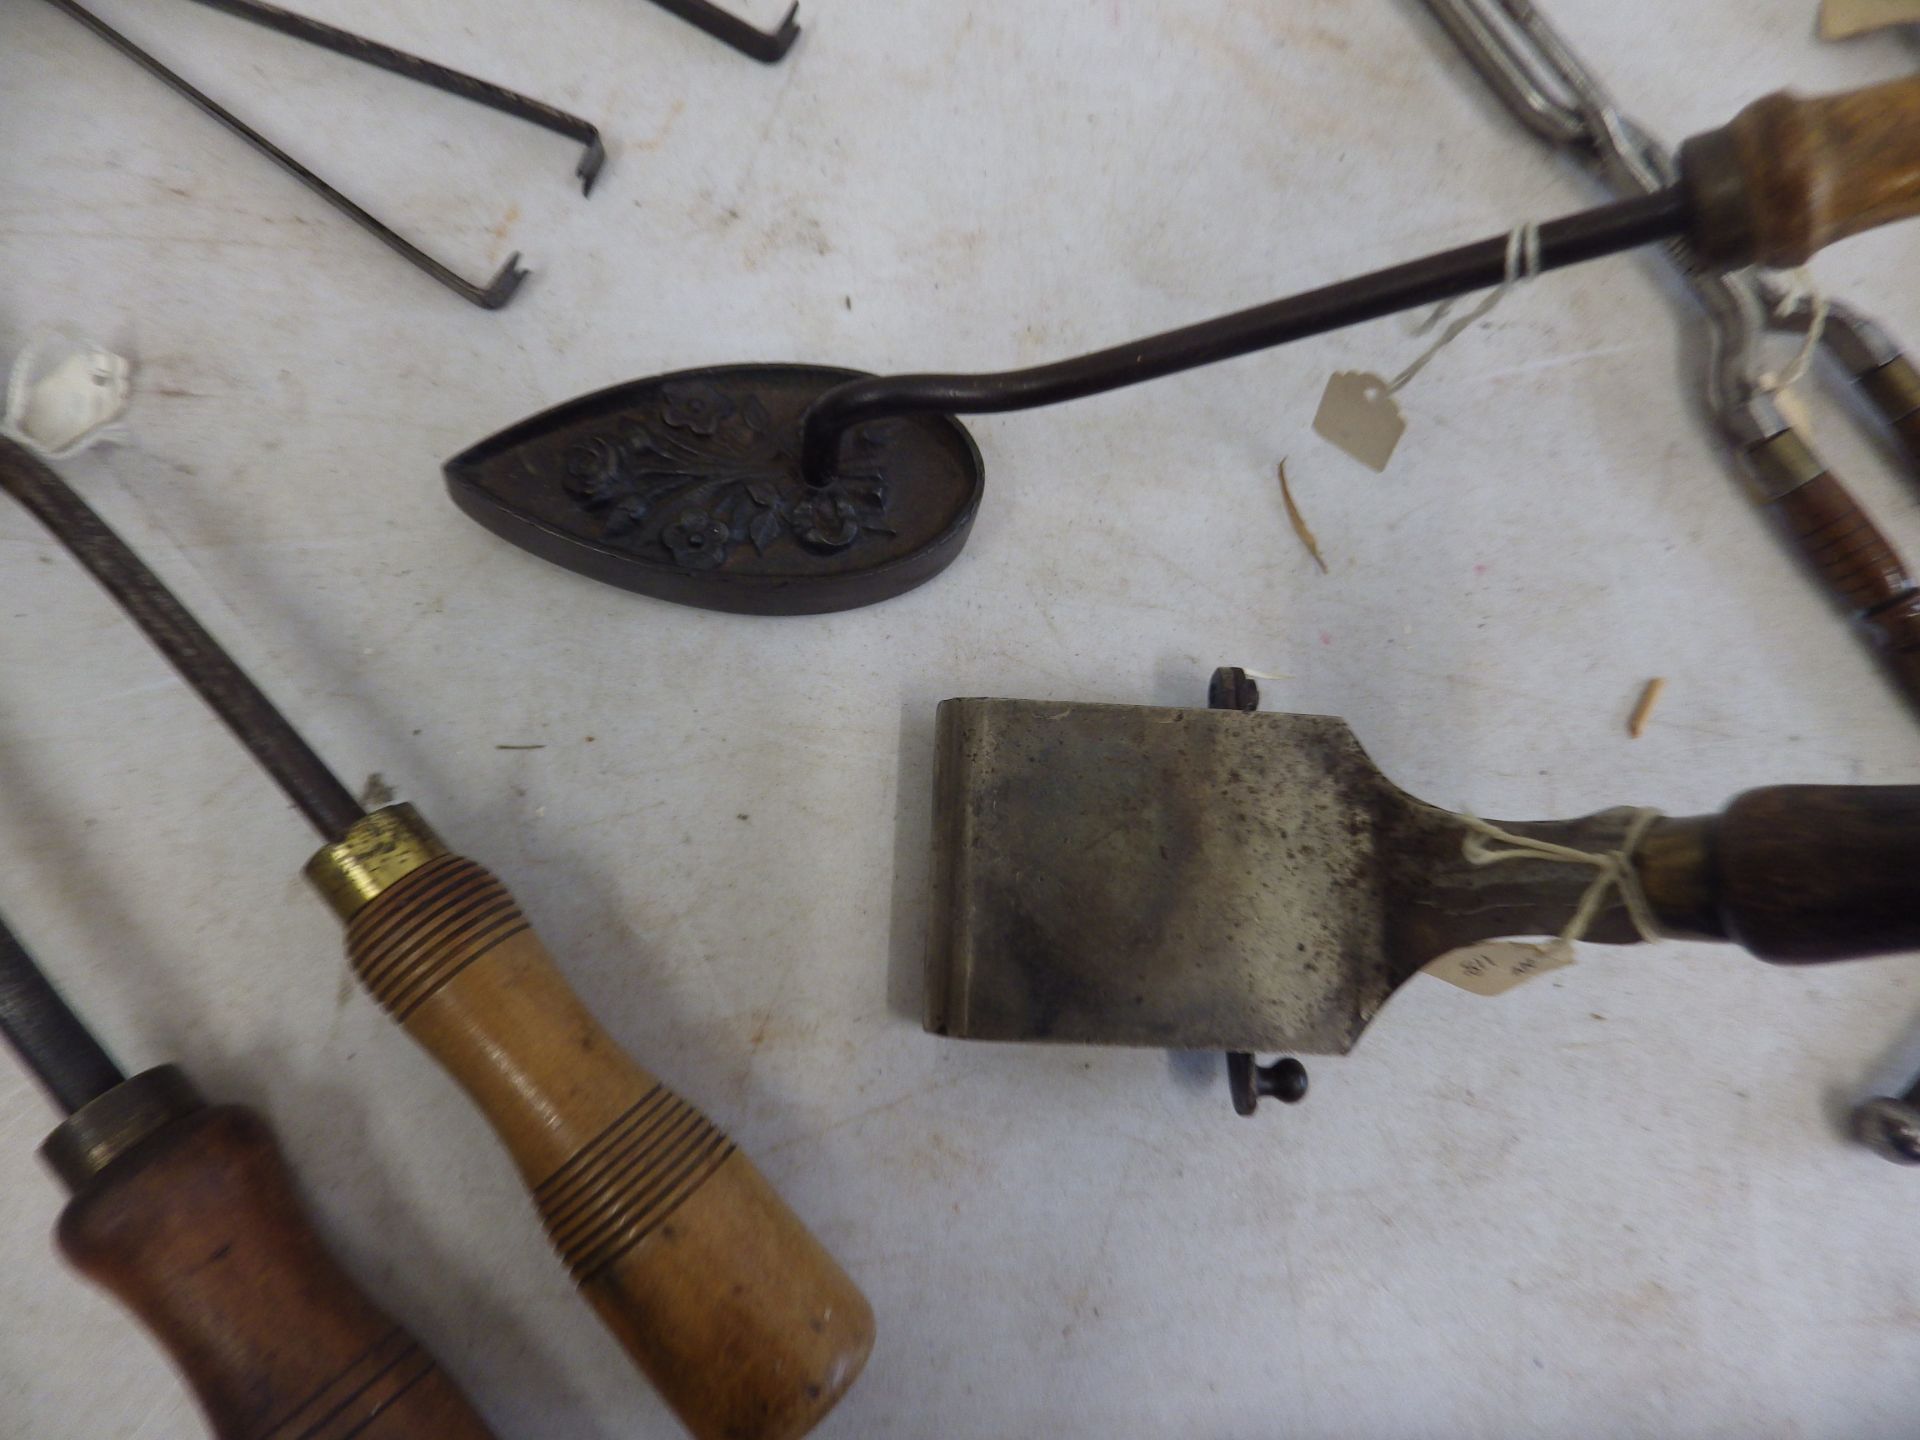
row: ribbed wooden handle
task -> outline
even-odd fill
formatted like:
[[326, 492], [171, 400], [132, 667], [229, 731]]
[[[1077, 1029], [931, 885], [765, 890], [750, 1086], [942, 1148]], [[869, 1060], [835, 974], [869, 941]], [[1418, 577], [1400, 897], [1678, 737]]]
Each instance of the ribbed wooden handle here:
[[1920, 214], [1920, 77], [1909, 77], [1841, 95], [1803, 99], [1784, 93], [1768, 96], [1747, 107], [1725, 130], [1745, 185], [1751, 260], [1777, 267], [1800, 266], [1826, 245], [1877, 226]]
[[1719, 819], [1710, 849], [1717, 902], [1726, 934], [1763, 959], [1785, 963], [1806, 963], [1920, 949], [1920, 787], [1783, 786], [1751, 791], [1736, 798]]
[[1836, 601], [1860, 620], [1882, 653], [1896, 682], [1911, 701], [1920, 706], [1920, 596], [1898, 554], [1841, 483], [1829, 474], [1823, 474], [1770, 502], [1794, 542]]
[[589, 1300], [689, 1429], [701, 1440], [787, 1440], [809, 1431], [855, 1380], [874, 1341], [872, 1310], [849, 1278], [717, 1127], [626, 1056], [570, 991], [513, 899], [492, 875], [471, 861], [449, 855], [416, 869], [374, 899], [349, 922], [348, 950], [354, 968], [378, 1000], [448, 1069], [480, 1106], [522, 1171], [553, 1241]]
[[310, 1226], [267, 1125], [249, 1109], [225, 1105], [199, 1110], [156, 1133], [111, 1163], [65, 1208], [57, 1241], [74, 1266], [117, 1296], [139, 1317], [181, 1368], [221, 1440], [492, 1440], [489, 1430], [427, 1353], [365, 1296], [332, 1259]]

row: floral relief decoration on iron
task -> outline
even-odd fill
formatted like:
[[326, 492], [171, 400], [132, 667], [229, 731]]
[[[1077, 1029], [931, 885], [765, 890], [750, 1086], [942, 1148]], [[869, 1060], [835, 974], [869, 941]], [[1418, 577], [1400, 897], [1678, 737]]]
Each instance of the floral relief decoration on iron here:
[[687, 570], [718, 570], [739, 546], [751, 544], [761, 556], [785, 542], [819, 555], [850, 550], [864, 534], [895, 535], [887, 520], [890, 485], [884, 462], [897, 424], [885, 421], [863, 427], [847, 447], [853, 466], [822, 488], [805, 484], [790, 435], [776, 434], [764, 405], [752, 395], [738, 401], [711, 384], [690, 382], [664, 386], [655, 413], [631, 411], [616, 418], [611, 429], [574, 441], [564, 451], [565, 489], [579, 507], [599, 521], [598, 539], [640, 555], [655, 551]]

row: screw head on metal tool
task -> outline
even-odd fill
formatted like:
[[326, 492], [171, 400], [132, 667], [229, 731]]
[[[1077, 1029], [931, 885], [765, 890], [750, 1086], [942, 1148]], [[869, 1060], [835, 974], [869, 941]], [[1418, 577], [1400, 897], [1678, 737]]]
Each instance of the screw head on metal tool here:
[[1886, 1159], [1901, 1165], [1920, 1165], [1920, 1100], [1920, 1085], [1903, 1097], [1876, 1097], [1861, 1103], [1854, 1112], [1853, 1122], [1855, 1137]]
[[1284, 1057], [1268, 1065], [1258, 1065], [1250, 1053], [1234, 1052], [1227, 1055], [1229, 1087], [1235, 1111], [1242, 1116], [1253, 1116], [1261, 1098], [1272, 1098], [1286, 1104], [1298, 1103], [1306, 1096], [1309, 1086], [1308, 1072], [1302, 1062], [1292, 1057]]

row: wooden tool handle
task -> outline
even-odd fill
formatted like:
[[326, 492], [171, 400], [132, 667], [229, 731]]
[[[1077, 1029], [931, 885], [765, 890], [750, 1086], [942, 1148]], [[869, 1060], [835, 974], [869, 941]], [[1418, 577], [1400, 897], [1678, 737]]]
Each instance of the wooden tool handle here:
[[1703, 257], [1727, 265], [1758, 263], [1777, 267], [1799, 266], [1828, 244], [1883, 224], [1920, 214], [1920, 77], [1907, 77], [1845, 94], [1807, 99], [1780, 92], [1752, 103], [1722, 130], [1690, 140], [1682, 149], [1682, 169], [1695, 201], [1694, 247]]
[[113, 1293], [139, 1317], [182, 1369], [220, 1440], [491, 1440], [490, 1432], [427, 1353], [364, 1295], [328, 1254], [307, 1219], [268, 1127], [255, 1113], [239, 1106], [206, 1107], [171, 1122], [113, 1160], [77, 1193], [58, 1223], [58, 1245], [78, 1269]]
[[1782, 963], [1806, 963], [1920, 949], [1920, 787], [1783, 786], [1750, 791], [1733, 800], [1719, 820], [1710, 847], [1714, 891], [1725, 934], [1761, 958]]
[[856, 1379], [874, 1340], [873, 1313], [860, 1291], [720, 1130], [622, 1052], [571, 992], [510, 895], [491, 874], [467, 859], [445, 854], [404, 875], [352, 916], [347, 941], [352, 966], [376, 998], [451, 1072], [483, 1110], [525, 1177], [553, 1242], [591, 1303], [693, 1434], [701, 1440], [786, 1440], [808, 1432]]
[[1789, 535], [1832, 597], [1866, 628], [1900, 689], [1915, 706], [1920, 708], [1920, 589], [1916, 589], [1900, 557], [1842, 484], [1830, 474], [1823, 473], [1768, 502]]

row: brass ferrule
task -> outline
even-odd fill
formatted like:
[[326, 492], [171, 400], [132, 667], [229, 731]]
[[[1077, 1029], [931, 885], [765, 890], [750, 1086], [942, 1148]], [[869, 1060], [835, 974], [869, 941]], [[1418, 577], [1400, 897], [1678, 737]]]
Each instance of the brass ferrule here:
[[1763, 505], [1774, 503], [1825, 474], [1825, 466], [1797, 431], [1788, 428], [1745, 451], [1750, 492], [1756, 503]]
[[1920, 409], [1920, 369], [1902, 355], [1861, 377], [1860, 382], [1890, 423], [1897, 423]]
[[1754, 263], [1756, 243], [1752, 196], [1732, 126], [1692, 137], [1682, 144], [1677, 157], [1692, 216], [1688, 239], [1696, 257], [1714, 270], [1727, 270]]
[[204, 1108], [205, 1101], [181, 1069], [172, 1065], [162, 1065], [131, 1077], [82, 1106], [50, 1134], [39, 1150], [43, 1159], [73, 1193], [81, 1191], [118, 1159], [150, 1136], [182, 1118]]
[[402, 803], [375, 810], [354, 823], [341, 840], [318, 851], [304, 868], [307, 875], [343, 920], [349, 920], [368, 903], [407, 874], [450, 852], [411, 805]]

